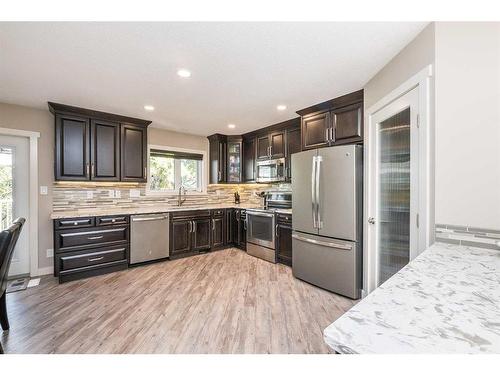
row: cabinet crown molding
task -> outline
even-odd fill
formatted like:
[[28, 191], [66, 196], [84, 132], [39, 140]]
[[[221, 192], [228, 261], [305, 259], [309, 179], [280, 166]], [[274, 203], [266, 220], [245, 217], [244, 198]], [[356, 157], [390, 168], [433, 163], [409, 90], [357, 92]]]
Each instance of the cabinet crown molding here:
[[73, 115], [86, 116], [86, 117], [112, 121], [123, 123], [131, 123], [135, 125], [147, 127], [152, 123], [152, 121], [135, 118], [121, 115], [104, 112], [63, 104], [51, 102], [48, 102], [48, 106], [49, 110], [52, 114], [62, 114]]

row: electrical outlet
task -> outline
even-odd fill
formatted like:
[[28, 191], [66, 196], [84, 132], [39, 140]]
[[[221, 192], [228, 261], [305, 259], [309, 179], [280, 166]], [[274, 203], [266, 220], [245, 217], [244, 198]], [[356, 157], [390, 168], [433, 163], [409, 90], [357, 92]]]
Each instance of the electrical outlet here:
[[139, 198], [140, 196], [140, 190], [138, 189], [130, 189], [129, 193], [129, 197], [132, 198]]
[[47, 195], [48, 193], [48, 187], [46, 186], [40, 186], [40, 195]]
[[89, 190], [88, 192], [87, 190], [87, 199], [93, 199], [93, 191]]
[[121, 198], [121, 191], [119, 190], [115, 190], [115, 198]]
[[113, 198], [115, 197], [115, 193], [114, 195], [115, 191], [113, 190], [108, 190], [108, 196], [109, 198]]
[[53, 249], [47, 249], [46, 252], [46, 257], [49, 258], [53, 257]]

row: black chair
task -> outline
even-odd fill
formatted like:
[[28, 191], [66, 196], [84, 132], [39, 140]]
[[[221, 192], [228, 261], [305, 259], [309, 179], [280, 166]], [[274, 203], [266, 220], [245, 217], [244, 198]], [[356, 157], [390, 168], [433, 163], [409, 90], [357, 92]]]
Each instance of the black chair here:
[[[25, 218], [19, 218], [14, 221], [10, 227], [0, 232], [0, 307], [0, 324], [3, 330], [9, 330], [10, 327], [7, 314], [6, 303], [6, 294], [8, 273], [10, 266], [16, 243], [18, 239], [25, 221]], [[0, 342], [0, 354], [3, 354], [3, 349]]]

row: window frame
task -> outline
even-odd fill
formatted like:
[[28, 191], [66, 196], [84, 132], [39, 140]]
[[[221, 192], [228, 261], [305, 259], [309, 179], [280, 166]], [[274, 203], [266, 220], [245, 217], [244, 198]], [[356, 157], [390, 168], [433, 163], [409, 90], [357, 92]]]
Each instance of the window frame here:
[[151, 175], [150, 164], [151, 150], [159, 150], [169, 152], [180, 152], [202, 154], [202, 160], [200, 161], [200, 167], [198, 170], [198, 174], [199, 188], [195, 190], [186, 190], [186, 194], [193, 195], [205, 194], [207, 189], [206, 178], [206, 165], [207, 151], [203, 150], [189, 149], [158, 145], [148, 144], [147, 171], [147, 176], [146, 195], [168, 195], [177, 194], [181, 176], [180, 171], [180, 165], [181, 159], [174, 160], [176, 171], [179, 166], [179, 173], [175, 172], [174, 179], [174, 186], [178, 187], [171, 190], [151, 190]]

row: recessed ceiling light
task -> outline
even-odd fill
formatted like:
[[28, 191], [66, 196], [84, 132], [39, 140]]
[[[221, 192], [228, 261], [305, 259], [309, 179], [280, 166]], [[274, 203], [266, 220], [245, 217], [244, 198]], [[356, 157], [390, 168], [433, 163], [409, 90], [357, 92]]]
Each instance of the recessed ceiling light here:
[[154, 106], [150, 105], [144, 105], [144, 109], [147, 111], [154, 111], [155, 107], [154, 109]]
[[286, 105], [280, 104], [282, 105], [277, 105], [277, 110], [282, 111], [286, 109], [287, 107]]
[[228, 128], [233, 129], [237, 126], [234, 124], [228, 124], [228, 126], [227, 124]]
[[191, 72], [189, 70], [185, 69], [179, 69], [177, 72], [178, 76], [182, 77], [183, 78], [187, 78], [191, 76]]

